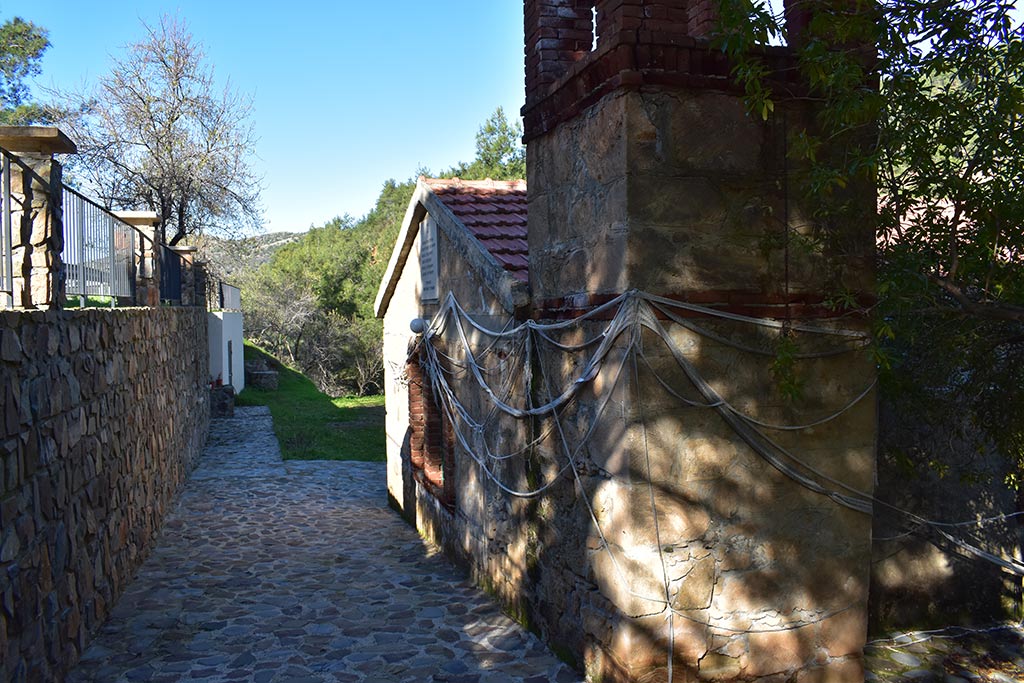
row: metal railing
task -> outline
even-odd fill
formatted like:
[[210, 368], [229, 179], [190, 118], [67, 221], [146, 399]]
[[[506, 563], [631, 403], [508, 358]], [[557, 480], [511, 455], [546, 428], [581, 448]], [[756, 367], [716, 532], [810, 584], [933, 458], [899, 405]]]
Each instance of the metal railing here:
[[219, 282], [217, 289], [217, 299], [213, 302], [219, 310], [241, 310], [241, 294], [239, 288], [224, 282]]
[[164, 302], [180, 303], [182, 298], [182, 259], [180, 255], [165, 245], [159, 245], [160, 273], [160, 300]]
[[227, 310], [241, 310], [241, 293], [239, 288], [229, 284], [222, 282], [220, 287], [221, 293], [221, 308]]
[[208, 311], [234, 311], [241, 310], [241, 293], [239, 288], [212, 277], [207, 280], [206, 291], [206, 300]]
[[65, 285], [67, 294], [81, 296], [83, 306], [87, 296], [109, 296], [113, 307], [118, 297], [134, 298], [137, 240], [136, 229], [102, 207], [70, 187], [63, 186], [64, 248], [62, 256], [67, 275]]
[[12, 309], [14, 303], [12, 233], [11, 206], [11, 172], [10, 157], [6, 151], [0, 150], [0, 155], [3, 159], [0, 163], [0, 184], [2, 188], [0, 198], [0, 213], [3, 217], [0, 221], [0, 262], [0, 291], [5, 309]]

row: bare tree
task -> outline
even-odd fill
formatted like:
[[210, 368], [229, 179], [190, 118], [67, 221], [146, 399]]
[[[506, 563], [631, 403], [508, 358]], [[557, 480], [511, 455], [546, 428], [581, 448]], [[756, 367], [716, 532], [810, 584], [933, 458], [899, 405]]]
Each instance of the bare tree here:
[[111, 72], [90, 92], [58, 93], [63, 120], [79, 146], [79, 155], [69, 161], [70, 172], [110, 207], [158, 211], [164, 241], [173, 245], [189, 235], [213, 231], [234, 236], [261, 224], [260, 181], [250, 166], [255, 141], [251, 121], [252, 101], [226, 85], [219, 90], [201, 44], [192, 37], [183, 21], [165, 16], [155, 28], [144, 24], [146, 36], [142, 41], [127, 45], [123, 56], [114, 60]]

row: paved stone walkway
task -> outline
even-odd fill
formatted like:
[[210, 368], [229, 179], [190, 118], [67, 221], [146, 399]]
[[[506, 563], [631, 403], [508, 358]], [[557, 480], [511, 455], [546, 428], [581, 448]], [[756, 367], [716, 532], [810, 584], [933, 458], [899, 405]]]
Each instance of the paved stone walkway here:
[[[160, 541], [67, 681], [178, 683], [182, 681], [288, 683], [322, 682], [579, 683], [581, 677], [555, 658], [539, 641], [502, 614], [492, 600], [468, 583], [446, 560], [427, 549], [416, 533], [387, 508], [381, 463], [282, 461], [266, 408], [236, 408], [236, 418], [215, 421], [203, 459], [167, 519]], [[867, 683], [1024, 683], [1024, 629], [1018, 626], [985, 632], [910, 633], [866, 648]]]
[[501, 613], [493, 601], [466, 581], [449, 563], [426, 548], [415, 532], [387, 507], [382, 465], [374, 463], [282, 461], [266, 408], [236, 408], [236, 418], [215, 421], [203, 459], [168, 518], [156, 547], [69, 678], [68, 682], [187, 681], [321, 682], [576, 683], [581, 677], [554, 657], [537, 639]]
[[1024, 628], [1020, 624], [974, 630], [952, 628], [934, 632], [912, 632], [900, 634], [889, 640], [870, 642], [865, 651], [866, 683], [1024, 683]]

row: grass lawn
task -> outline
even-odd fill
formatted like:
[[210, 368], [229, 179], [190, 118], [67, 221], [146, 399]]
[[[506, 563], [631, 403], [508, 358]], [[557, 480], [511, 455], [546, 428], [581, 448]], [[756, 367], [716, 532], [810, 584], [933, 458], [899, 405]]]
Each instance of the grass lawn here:
[[271, 409], [275, 431], [284, 459], [385, 461], [384, 396], [332, 398], [320, 392], [312, 382], [299, 372], [281, 364], [278, 360], [246, 341], [244, 353], [245, 360], [265, 359], [271, 367], [279, 372], [279, 389], [273, 392], [247, 387], [236, 399], [236, 406], [266, 405]]

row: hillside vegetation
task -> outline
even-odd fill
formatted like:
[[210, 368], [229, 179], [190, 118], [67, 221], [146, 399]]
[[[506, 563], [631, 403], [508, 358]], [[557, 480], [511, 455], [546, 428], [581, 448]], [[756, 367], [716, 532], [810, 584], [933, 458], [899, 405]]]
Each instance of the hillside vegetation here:
[[236, 239], [230, 239], [209, 235], [198, 235], [190, 241], [199, 248], [200, 258], [206, 263], [211, 276], [232, 284], [249, 272], [258, 268], [271, 260], [274, 253], [280, 248], [301, 238], [301, 234], [288, 232], [274, 232]]
[[[349, 216], [337, 217], [276, 248], [265, 264], [238, 277], [245, 315], [246, 336], [275, 356], [308, 376], [322, 392], [332, 396], [374, 394], [383, 392], [382, 326], [374, 316], [373, 303], [415, 186], [414, 177], [399, 183], [393, 179], [384, 183], [373, 209], [359, 220]], [[477, 132], [477, 155], [473, 161], [460, 163], [438, 175], [445, 177], [513, 179], [526, 175], [520, 125], [509, 123], [500, 107]]]
[[248, 386], [236, 399], [238, 405], [266, 405], [272, 412], [275, 433], [285, 459], [350, 460], [383, 461], [385, 444], [383, 398], [379, 396], [364, 397], [332, 398], [320, 392], [308, 378], [248, 342], [245, 348], [246, 361], [262, 360], [279, 373], [279, 389], [266, 391]]

